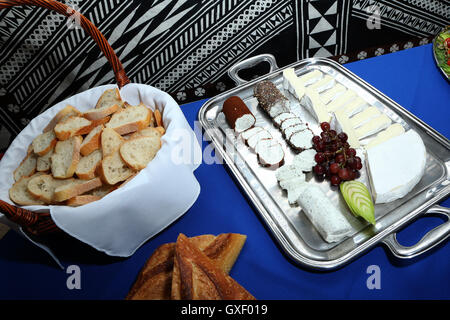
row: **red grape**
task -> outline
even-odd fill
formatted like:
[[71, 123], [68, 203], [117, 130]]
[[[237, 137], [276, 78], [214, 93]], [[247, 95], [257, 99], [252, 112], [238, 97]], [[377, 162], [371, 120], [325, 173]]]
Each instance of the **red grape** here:
[[330, 124], [327, 122], [322, 122], [320, 126], [322, 127], [320, 128], [324, 131], [326, 131], [330, 130]]
[[313, 170], [316, 175], [321, 176], [325, 173], [325, 168], [321, 165], [317, 164], [319, 165], [314, 166]]
[[338, 139], [339, 137], [340, 141], [345, 142], [348, 140], [348, 137], [346, 133], [342, 132], [338, 135]]
[[318, 136], [314, 136], [312, 139], [313, 144], [317, 144], [320, 140], [321, 142], [321, 138]]
[[345, 161], [345, 157], [344, 154], [340, 153], [338, 154], [337, 154], [335, 158], [335, 162], [339, 163], [343, 163]]
[[340, 168], [338, 163], [332, 163], [330, 166], [330, 172], [333, 174], [337, 174], [339, 170], [339, 168]]
[[341, 168], [338, 173], [339, 177], [340, 178], [345, 181], [345, 180], [349, 180], [350, 176], [350, 173], [348, 169], [346, 168]]
[[326, 159], [323, 153], [320, 152], [316, 154], [315, 157], [315, 161], [319, 164], [323, 163]]
[[341, 178], [340, 180], [339, 176], [335, 175], [332, 175], [330, 180], [332, 185], [336, 186], [340, 184], [341, 182]]
[[356, 155], [356, 150], [352, 148], [350, 148], [346, 150], [346, 155], [347, 155], [351, 157], [357, 156]]

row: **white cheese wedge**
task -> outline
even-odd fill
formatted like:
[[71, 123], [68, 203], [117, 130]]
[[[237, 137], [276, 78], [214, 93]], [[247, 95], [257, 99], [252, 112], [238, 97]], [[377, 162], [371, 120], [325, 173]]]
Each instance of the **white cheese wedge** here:
[[317, 91], [306, 88], [305, 93], [301, 101], [301, 104], [319, 123], [324, 122], [329, 122], [331, 118], [330, 114], [328, 113], [325, 105], [321, 99]]
[[345, 93], [347, 89], [341, 84], [339, 83], [338, 82], [335, 86], [328, 90], [320, 94], [321, 99], [324, 104], [328, 104], [329, 103], [334, 99], [335, 99], [341, 95], [341, 94]]
[[351, 225], [344, 216], [321, 189], [314, 185], [310, 185], [300, 193], [297, 202], [301, 207], [304, 213], [325, 241], [331, 243], [340, 241], [351, 234], [353, 229]]
[[317, 70], [313, 70], [299, 77], [300, 82], [305, 86], [311, 85], [322, 78], [323, 74], [321, 71]]
[[365, 147], [367, 150], [385, 142], [392, 138], [393, 138], [402, 134], [406, 132], [404, 128], [401, 124], [397, 123], [396, 123], [381, 132], [366, 145]]
[[352, 148], [357, 148], [361, 145], [360, 144], [358, 137], [352, 125], [351, 124], [350, 120], [346, 114], [343, 110], [339, 110], [334, 112], [330, 125], [331, 127], [339, 133], [341, 132], [345, 132], [347, 134], [348, 138], [347, 142], [349, 143]]
[[351, 117], [356, 114], [359, 113], [368, 107], [368, 103], [363, 99], [360, 97], [356, 97], [358, 98], [354, 99], [350, 102], [342, 107], [344, 111], [347, 115], [349, 117]]
[[387, 141], [367, 150], [367, 159], [369, 175], [375, 203], [388, 203], [404, 197], [419, 183], [424, 173], [426, 162], [426, 149], [420, 136], [413, 130], [409, 130], [408, 132], [392, 138]]
[[335, 85], [335, 79], [331, 76], [329, 75], [325, 75], [322, 79], [316, 82], [310, 86], [308, 88], [312, 90], [315, 90], [319, 93], [331, 88]]
[[301, 168], [294, 164], [290, 164], [292, 165], [284, 165], [275, 171], [275, 175], [278, 181], [280, 182], [285, 180], [289, 180], [294, 178], [299, 177], [303, 179], [304, 182], [305, 180], [305, 175], [303, 172]]
[[373, 106], [369, 107], [363, 111], [355, 115], [350, 119], [351, 123], [354, 128], [357, 128], [371, 120], [381, 115], [381, 113], [378, 108], [377, 108]]
[[359, 139], [363, 139], [385, 129], [391, 125], [392, 121], [391, 119], [384, 114], [381, 115], [369, 121], [365, 124], [356, 129], [356, 135], [357, 135]]
[[330, 103], [326, 105], [327, 109], [329, 112], [333, 112], [343, 107], [351, 101], [356, 98], [357, 94], [352, 90], [349, 89], [341, 95], [335, 99], [330, 102]]
[[305, 92], [305, 87], [304, 85], [297, 76], [293, 68], [288, 68], [284, 70], [283, 71], [283, 88], [291, 93], [296, 99], [300, 101], [303, 96]]

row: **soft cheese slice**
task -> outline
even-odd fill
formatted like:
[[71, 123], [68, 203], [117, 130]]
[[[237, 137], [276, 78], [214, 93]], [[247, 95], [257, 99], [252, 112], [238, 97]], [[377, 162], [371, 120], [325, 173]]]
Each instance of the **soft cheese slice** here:
[[381, 112], [376, 107], [372, 106], [370, 107], [369, 107], [363, 111], [355, 115], [350, 119], [351, 123], [354, 128], [357, 128], [371, 120], [381, 115]]
[[305, 86], [307, 86], [314, 83], [322, 78], [323, 74], [321, 71], [317, 70], [313, 70], [299, 77], [300, 82]]
[[283, 71], [283, 88], [291, 93], [294, 97], [300, 101], [302, 98], [305, 92], [305, 87], [304, 85], [297, 76], [293, 68], [288, 68], [284, 70]]
[[327, 104], [334, 99], [335, 99], [341, 95], [342, 94], [346, 92], [346, 89], [342, 84], [338, 83], [335, 86], [328, 90], [320, 94], [321, 99], [324, 104]]
[[406, 132], [404, 128], [401, 124], [397, 123], [396, 123], [381, 132], [366, 145], [367, 150], [385, 142], [392, 138], [393, 138], [402, 134]]
[[301, 102], [302, 106], [306, 108], [308, 111], [319, 123], [324, 122], [329, 122], [331, 117], [328, 113], [325, 105], [321, 99], [317, 91], [308, 88], [305, 90], [305, 94]]
[[356, 129], [356, 135], [357, 135], [359, 139], [363, 139], [380, 131], [385, 129], [391, 125], [392, 121], [389, 117], [384, 114], [381, 115], [371, 120], [365, 124], [360, 127]]
[[354, 99], [358, 95], [354, 91], [349, 89], [344, 93], [338, 97], [328, 104], [326, 105], [327, 109], [329, 112], [333, 112], [343, 107], [348, 103]]
[[387, 141], [367, 150], [367, 159], [369, 175], [375, 203], [388, 203], [404, 197], [419, 183], [424, 173], [426, 162], [426, 149], [420, 136], [414, 130], [411, 130], [399, 136], [392, 138]]
[[333, 77], [329, 75], [325, 75], [322, 79], [309, 86], [309, 89], [315, 90], [319, 93], [331, 88], [335, 85], [335, 81]]
[[350, 117], [362, 111], [366, 108], [368, 107], [368, 103], [362, 98], [361, 97], [357, 97], [357, 98], [353, 100], [347, 104], [346, 103], [343, 107], [344, 112]]
[[358, 148], [360, 145], [358, 137], [346, 113], [342, 110], [339, 110], [334, 112], [330, 125], [333, 128], [339, 133], [341, 132], [345, 132], [347, 134], [348, 138], [348, 142], [352, 148]]

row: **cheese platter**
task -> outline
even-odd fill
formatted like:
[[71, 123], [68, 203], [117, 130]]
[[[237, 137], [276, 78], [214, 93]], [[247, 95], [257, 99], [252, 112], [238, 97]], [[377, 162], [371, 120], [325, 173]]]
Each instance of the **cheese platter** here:
[[[447, 239], [450, 234], [450, 220], [427, 233], [415, 246], [405, 248], [396, 241], [395, 233], [422, 214], [437, 213], [449, 217], [449, 210], [435, 205], [450, 194], [450, 141], [385, 95], [333, 60], [322, 58], [307, 59], [279, 69], [273, 56], [264, 54], [243, 61], [230, 68], [229, 75], [236, 82], [237, 87], [207, 101], [199, 111], [199, 121], [239, 185], [286, 254], [298, 264], [315, 269], [331, 270], [342, 266], [377, 244], [384, 243], [397, 257], [410, 258], [421, 254]], [[246, 82], [238, 76], [238, 71], [260, 62], [268, 62], [272, 68], [269, 74]], [[231, 117], [222, 108], [237, 98], [236, 110], [243, 104], [245, 112], [234, 111]], [[233, 128], [234, 123], [242, 123], [239, 129]]]

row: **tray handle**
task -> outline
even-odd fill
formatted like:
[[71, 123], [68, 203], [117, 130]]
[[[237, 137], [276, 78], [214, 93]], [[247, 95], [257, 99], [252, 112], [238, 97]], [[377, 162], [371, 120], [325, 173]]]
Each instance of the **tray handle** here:
[[404, 246], [398, 243], [396, 236], [396, 232], [392, 233], [385, 238], [381, 241], [386, 245], [395, 256], [402, 259], [410, 259], [418, 256], [424, 253], [437, 245], [443, 241], [450, 236], [450, 209], [437, 205], [435, 205], [427, 210], [426, 214], [439, 214], [443, 215], [447, 217], [447, 221], [433, 229], [423, 236], [421, 240], [414, 245], [409, 247]]
[[121, 88], [130, 82], [125, 72], [122, 64], [112, 48], [101, 32], [97, 29], [93, 23], [77, 11], [66, 5], [57, 1], [51, 0], [0, 0], [0, 9], [18, 6], [28, 5], [46, 8], [57, 12], [65, 16], [70, 17], [74, 15], [78, 18], [81, 26], [87, 34], [89, 34], [99, 47], [111, 65], [113, 69], [118, 86]]
[[238, 76], [238, 72], [243, 69], [251, 68], [263, 62], [268, 62], [270, 66], [270, 72], [275, 71], [278, 67], [275, 57], [271, 54], [263, 54], [254, 56], [239, 62], [233, 65], [228, 71], [228, 76], [237, 84], [235, 85], [240, 85], [246, 83], [247, 81], [243, 79]]

